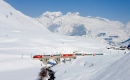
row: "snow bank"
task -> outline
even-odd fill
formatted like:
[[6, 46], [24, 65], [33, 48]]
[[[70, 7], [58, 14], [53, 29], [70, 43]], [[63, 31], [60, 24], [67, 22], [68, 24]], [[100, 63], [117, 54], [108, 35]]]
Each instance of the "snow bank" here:
[[104, 70], [99, 73], [95, 75], [94, 76], [92, 79], [89, 80], [129, 80], [130, 78], [130, 54], [128, 54], [126, 55], [120, 59], [118, 60], [110, 66]]

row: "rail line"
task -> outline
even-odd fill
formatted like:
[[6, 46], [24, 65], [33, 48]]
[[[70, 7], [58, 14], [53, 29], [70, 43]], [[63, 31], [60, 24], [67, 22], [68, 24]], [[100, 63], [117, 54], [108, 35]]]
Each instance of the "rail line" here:
[[64, 63], [66, 63], [66, 59], [69, 58], [71, 62], [72, 59], [76, 59], [77, 56], [90, 56], [103, 55], [103, 53], [96, 53], [92, 54], [80, 53], [74, 53], [70, 54], [64, 53], [62, 54], [58, 54], [44, 55], [35, 55], [34, 54], [33, 59], [42, 61], [43, 64], [47, 65], [47, 62], [51, 59], [55, 60], [57, 64], [60, 64], [61, 62], [61, 58], [64, 59]]

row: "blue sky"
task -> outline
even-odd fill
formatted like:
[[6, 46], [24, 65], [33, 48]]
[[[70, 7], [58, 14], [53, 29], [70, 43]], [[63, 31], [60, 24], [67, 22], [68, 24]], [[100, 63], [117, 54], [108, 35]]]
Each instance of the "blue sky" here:
[[16, 9], [20, 11], [26, 15], [30, 16], [31, 17], [38, 17], [44, 13], [44, 12], [49, 11], [53, 12], [60, 11], [64, 14], [66, 14], [68, 12], [79, 12], [81, 16], [90, 16], [95, 17], [100, 16], [98, 17], [106, 18], [110, 20], [117, 20], [123, 22], [121, 23], [126, 23], [130, 21], [130, 0], [4, 0]]

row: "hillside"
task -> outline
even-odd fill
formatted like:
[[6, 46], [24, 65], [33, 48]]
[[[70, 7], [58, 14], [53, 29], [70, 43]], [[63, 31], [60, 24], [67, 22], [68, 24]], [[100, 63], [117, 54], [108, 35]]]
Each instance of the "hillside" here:
[[130, 58], [129, 60], [130, 54], [128, 54], [126, 55], [119, 60], [115, 61], [115, 63], [114, 63], [110, 66], [104, 70], [103, 70], [99, 73], [95, 75], [97, 77], [93, 77], [92, 79], [89, 80], [128, 80], [130, 77], [130, 76], [127, 75], [130, 75], [130, 69], [129, 71], [130, 65], [129, 66], [130, 62]]
[[[38, 60], [31, 59], [33, 55], [42, 54], [52, 54], [71, 53], [74, 51], [79, 51], [85, 53], [92, 53], [90, 54], [99, 53], [103, 53], [103, 55], [92, 56], [86, 56], [82, 57], [82, 56], [78, 57], [70, 62], [69, 60], [64, 64], [63, 65], [63, 60], [61, 60], [61, 64], [58, 64], [51, 68], [55, 71], [56, 80], [81, 80], [92, 79], [94, 75], [94, 78], [100, 79], [102, 73], [104, 73], [109, 76], [109, 71], [108, 73], [107, 69], [111, 71], [112, 71], [112, 68], [114, 72], [113, 78], [108, 79], [115, 80], [119, 78], [114, 78], [114, 75], [119, 76], [121, 76], [120, 72], [123, 72], [124, 75], [124, 71], [129, 70], [129, 64], [128, 66], [129, 61], [127, 62], [129, 55], [129, 51], [125, 50], [113, 50], [107, 49], [105, 48], [110, 46], [106, 44], [97, 39], [94, 39], [81, 36], [70, 36], [62, 35], [54, 33], [51, 32], [38, 22], [34, 19], [27, 16], [23, 14], [19, 11], [15, 9], [10, 5], [4, 1], [0, 0], [0, 58], [0, 79], [3, 80], [37, 80], [38, 74], [41, 68], [47, 66], [51, 66], [51, 64], [44, 65], [40, 65], [43, 64]], [[120, 78], [128, 80], [129, 78], [129, 74], [125, 74], [124, 78]], [[127, 66], [121, 66], [121, 68], [114, 69], [119, 65], [117, 64], [126, 65], [127, 63]], [[118, 69], [121, 69], [119, 73], [119, 75], [115, 74]], [[50, 63], [56, 63], [52, 60], [50, 60]], [[60, 14], [59, 15], [55, 15], [55, 16], [59, 16]], [[129, 71], [126, 72], [129, 73]], [[77, 12], [76, 15], [78, 14]], [[104, 72], [106, 71], [107, 73]]]
[[[97, 46], [102, 49], [102, 48], [106, 48], [107, 44], [106, 46], [106, 44], [101, 44], [101, 42], [97, 40], [97, 41], [90, 39], [89, 39], [82, 37], [68, 37], [64, 35], [55, 34], [51, 32], [38, 22], [34, 19], [27, 16], [26, 16], [20, 12], [16, 10], [4, 1], [0, 1], [0, 18], [1, 16], [0, 23], [0, 43], [1, 49], [0, 47], [0, 52], [4, 53], [15, 54], [39, 54], [44, 53], [48, 54], [64, 52], [70, 52], [68, 53], [79, 50], [80, 51], [84, 51], [89, 52], [90, 50], [88, 49], [92, 49], [96, 47], [94, 46]], [[91, 43], [96, 43], [93, 45], [91, 45]], [[78, 40], [78, 44], [76, 44], [77, 42]], [[18, 51], [19, 53], [16, 52]]]

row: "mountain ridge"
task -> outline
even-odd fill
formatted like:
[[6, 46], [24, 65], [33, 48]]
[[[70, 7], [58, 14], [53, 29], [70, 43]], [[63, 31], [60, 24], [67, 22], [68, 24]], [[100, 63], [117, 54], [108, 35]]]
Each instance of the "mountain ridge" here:
[[[86, 17], [80, 16], [80, 14], [78, 12], [74, 13], [69, 12], [65, 15], [63, 15], [60, 11], [58, 12], [52, 12], [46, 11], [48, 12], [43, 13], [43, 15], [35, 19], [38, 21], [44, 26], [52, 32], [61, 34], [65, 35], [74, 36], [80, 36], [95, 37], [93, 38], [98, 37], [100, 39], [105, 40], [106, 38], [110, 41], [106, 41], [109, 43], [110, 42], [118, 43], [125, 40], [129, 38], [129, 34], [127, 33], [129, 30], [130, 29], [129, 26], [130, 24], [125, 25], [119, 21], [111, 21], [105, 18], [97, 17], [93, 18], [95, 17], [88, 16]], [[103, 34], [101, 33], [105, 33], [104, 37], [102, 38], [101, 38], [97, 35]], [[118, 38], [112, 37], [108, 37], [111, 36], [118, 36]], [[78, 28], [79, 29], [81, 30], [79, 32]], [[109, 40], [109, 38], [111, 39], [113, 40]], [[80, 29], [81, 26], [82, 29]], [[129, 29], [127, 29], [128, 27]]]

